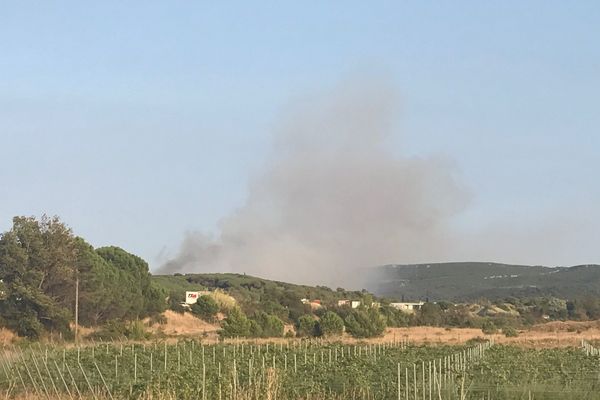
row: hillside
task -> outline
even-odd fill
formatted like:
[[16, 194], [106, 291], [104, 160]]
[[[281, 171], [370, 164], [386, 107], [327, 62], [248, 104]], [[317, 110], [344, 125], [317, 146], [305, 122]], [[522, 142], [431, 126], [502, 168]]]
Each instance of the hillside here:
[[298, 316], [310, 311], [310, 307], [302, 304], [301, 299], [318, 300], [325, 306], [337, 306], [337, 300], [346, 299], [371, 301], [373, 296], [365, 291], [349, 291], [340, 288], [333, 290], [324, 286], [308, 286], [270, 280], [242, 274], [226, 273], [209, 273], [207, 274], [152, 275], [152, 281], [172, 296], [180, 296], [181, 301], [186, 290], [219, 289], [233, 297], [246, 313], [251, 314], [257, 311], [262, 311], [277, 315], [285, 321], [293, 320]]
[[589, 295], [600, 296], [600, 265], [585, 265], [569, 267], [547, 267], [474, 262], [458, 262], [456, 263], [442, 263], [407, 265], [387, 265], [368, 271], [371, 277], [367, 287], [371, 291], [380, 296], [393, 298], [443, 300], [463, 301], [481, 298], [496, 299], [511, 297], [533, 297], [550, 295], [561, 298], [578, 298]]

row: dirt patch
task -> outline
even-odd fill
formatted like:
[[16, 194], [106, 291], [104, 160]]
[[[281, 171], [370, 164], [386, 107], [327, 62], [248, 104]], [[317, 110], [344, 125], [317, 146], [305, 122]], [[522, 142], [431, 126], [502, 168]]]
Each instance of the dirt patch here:
[[195, 317], [189, 313], [181, 314], [168, 310], [163, 314], [166, 319], [166, 323], [162, 324], [155, 324], [149, 329], [156, 333], [160, 332], [168, 336], [197, 336], [216, 335], [219, 328], [217, 324], [212, 324]]

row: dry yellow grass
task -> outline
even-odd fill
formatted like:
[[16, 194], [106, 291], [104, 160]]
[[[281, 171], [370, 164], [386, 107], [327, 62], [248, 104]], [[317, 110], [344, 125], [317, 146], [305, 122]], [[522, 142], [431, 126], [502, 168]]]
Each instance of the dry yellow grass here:
[[[500, 333], [492, 335], [484, 335], [480, 329], [470, 328], [411, 327], [405, 328], [388, 328], [382, 337], [367, 339], [356, 339], [346, 334], [341, 337], [334, 337], [324, 341], [340, 342], [346, 343], [369, 342], [373, 343], [397, 340], [406, 340], [418, 344], [461, 344], [476, 338], [493, 338], [496, 343], [512, 344], [529, 347], [553, 347], [578, 346], [582, 339], [591, 340], [600, 339], [600, 321], [592, 321], [588, 322], [553, 322], [537, 325], [525, 330], [521, 330], [518, 337], [508, 338]], [[167, 318], [167, 324], [157, 328], [167, 335], [172, 336], [203, 336], [207, 342], [218, 342], [218, 324], [209, 324], [187, 313], [183, 315], [168, 311], [164, 314]], [[270, 338], [266, 339], [228, 339], [227, 342], [243, 341], [257, 343], [283, 343], [290, 339], [282, 338]], [[293, 326], [285, 325], [285, 332], [293, 331]]]
[[221, 310], [226, 311], [230, 310], [236, 306], [236, 300], [231, 296], [219, 289], [215, 289], [217, 290], [211, 292], [209, 296], [213, 298], [218, 305]]
[[507, 338], [500, 332], [493, 335], [484, 335], [480, 329], [466, 328], [446, 328], [424, 327], [396, 328], [388, 328], [384, 337], [373, 340], [382, 341], [406, 339], [413, 343], [448, 344], [460, 344], [478, 337], [493, 338], [497, 344], [510, 344], [529, 347], [555, 347], [576, 346], [580, 345], [582, 339], [591, 340], [600, 339], [600, 321], [592, 321], [590, 322], [553, 322], [545, 324], [536, 325], [528, 329], [519, 331], [519, 336]]
[[157, 332], [159, 331], [169, 336], [188, 336], [211, 335], [215, 335], [220, 326], [208, 323], [196, 317], [189, 313], [181, 314], [168, 310], [164, 314], [167, 322], [160, 325], [156, 324], [151, 327], [151, 331]]
[[12, 332], [6, 329], [2, 328], [0, 328], [0, 343], [3, 344], [8, 344], [15, 340], [15, 334]]

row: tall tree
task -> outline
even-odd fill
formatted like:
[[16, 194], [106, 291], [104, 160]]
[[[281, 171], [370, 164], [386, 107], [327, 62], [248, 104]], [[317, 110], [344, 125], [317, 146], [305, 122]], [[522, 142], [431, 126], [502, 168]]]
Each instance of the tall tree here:
[[119, 274], [119, 278], [124, 285], [122, 294], [127, 300], [129, 307], [126, 317], [133, 318], [137, 318], [164, 311], [166, 304], [166, 294], [151, 281], [148, 265], [143, 259], [115, 246], [98, 248], [96, 251], [103, 259], [117, 270]]
[[44, 216], [39, 220], [33, 217], [14, 217], [12, 229], [0, 235], [0, 279], [4, 284], [5, 293], [0, 303], [0, 314], [8, 327], [23, 335], [35, 337], [41, 335], [44, 329], [68, 333], [70, 314], [67, 307], [72, 304], [76, 253], [74, 237], [70, 229], [60, 222], [58, 218]]

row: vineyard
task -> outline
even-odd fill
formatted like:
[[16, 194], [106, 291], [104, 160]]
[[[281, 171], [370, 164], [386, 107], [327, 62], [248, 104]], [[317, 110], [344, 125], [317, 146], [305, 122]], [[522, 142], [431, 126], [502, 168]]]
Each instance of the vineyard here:
[[451, 399], [600, 399], [600, 357], [596, 348], [584, 341], [581, 348], [536, 350], [496, 345], [486, 342], [463, 346], [414, 346], [401, 341], [373, 344], [366, 343], [353, 345], [315, 341], [291, 341], [276, 343], [237, 342], [224, 344], [206, 344], [192, 340], [175, 343], [107, 343], [75, 347], [46, 346], [38, 344], [2, 349], [0, 386], [6, 399], [25, 395], [31, 398], [63, 399], [242, 399], [246, 400], [273, 399], [407, 399], [416, 400]]

